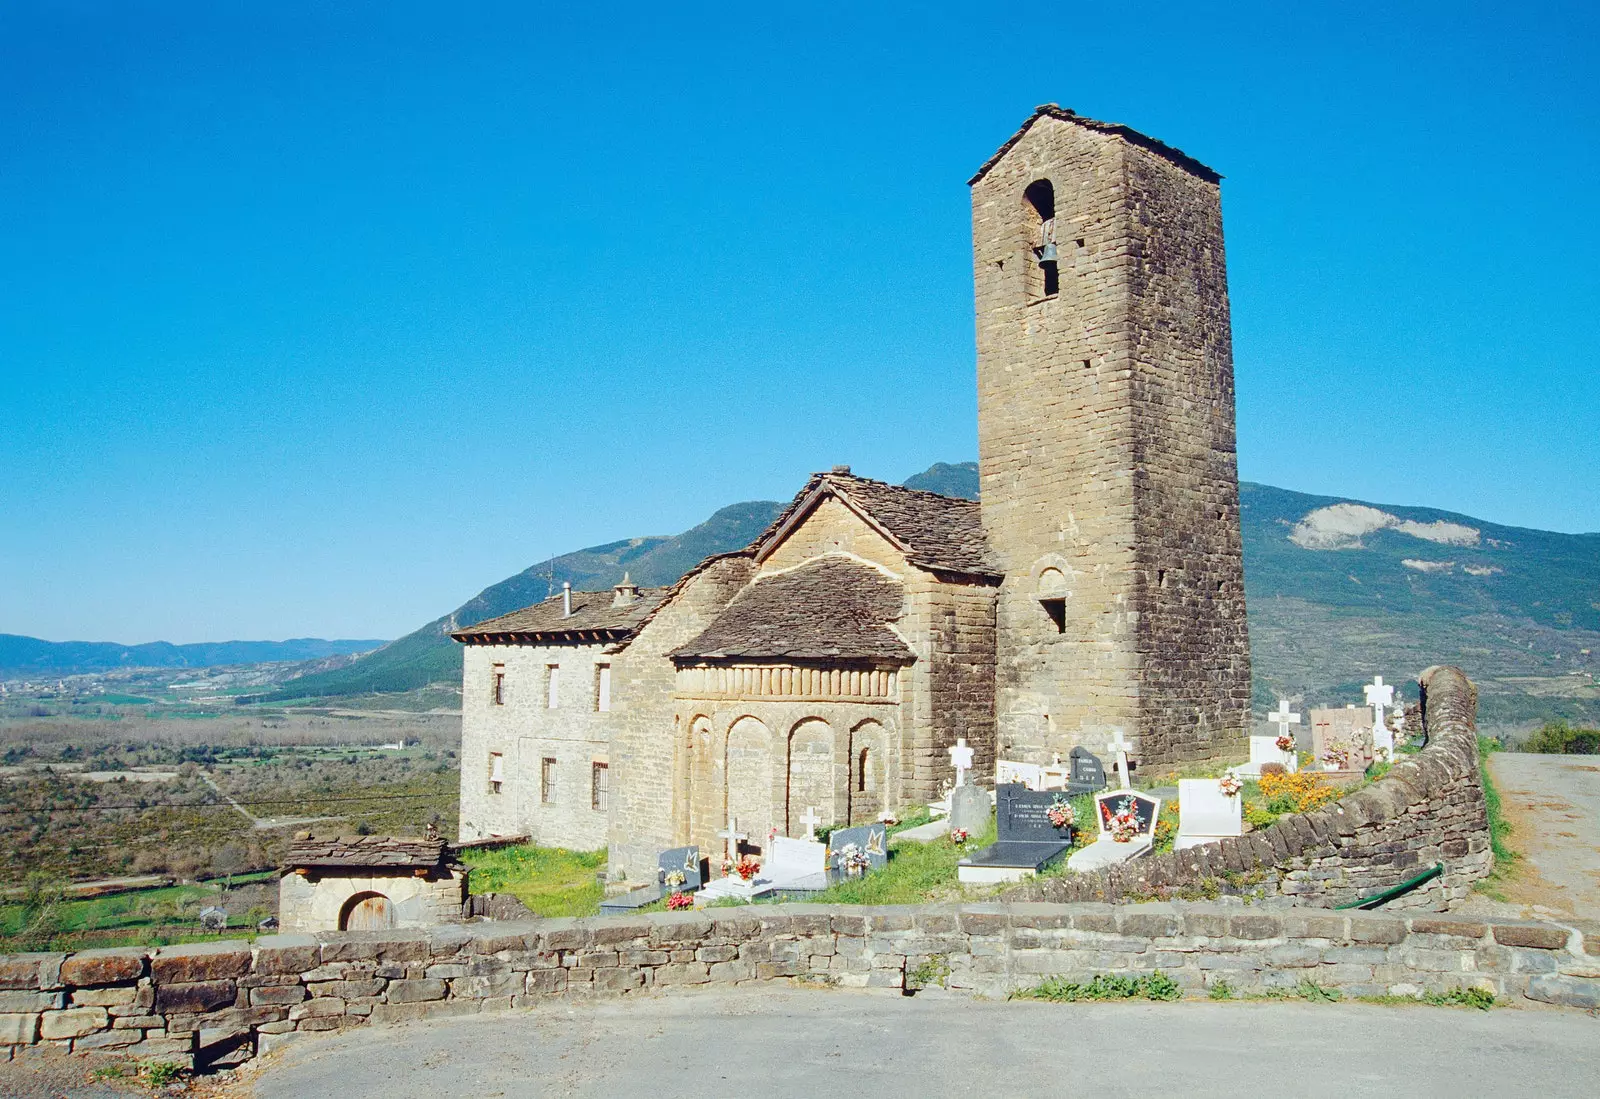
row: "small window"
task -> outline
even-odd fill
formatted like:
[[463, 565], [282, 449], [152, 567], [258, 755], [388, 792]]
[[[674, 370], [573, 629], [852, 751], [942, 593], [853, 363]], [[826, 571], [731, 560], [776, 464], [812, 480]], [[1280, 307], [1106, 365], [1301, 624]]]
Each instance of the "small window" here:
[[607, 663], [597, 663], [596, 668], [595, 701], [595, 710], [599, 712], [608, 712], [611, 708], [611, 665]]
[[1049, 598], [1040, 600], [1041, 605], [1054, 626], [1057, 633], [1065, 633], [1065, 612], [1066, 600], [1062, 598]]
[[857, 774], [857, 793], [867, 793], [871, 784], [870, 773], [870, 748], [864, 747], [859, 750]]
[[595, 761], [592, 765], [591, 796], [592, 810], [603, 812], [607, 810], [609, 798], [608, 764]]
[[491, 689], [491, 697], [493, 705], [504, 705], [505, 697], [505, 674], [503, 665], [495, 665], [492, 672]]
[[488, 785], [490, 794], [502, 794], [504, 779], [503, 753], [491, 752], [489, 756], [489, 764]]
[[548, 709], [558, 709], [559, 693], [559, 665], [552, 664], [546, 666], [547, 704]]
[[1059, 293], [1058, 247], [1055, 239], [1056, 225], [1056, 206], [1053, 185], [1048, 179], [1039, 179], [1030, 184], [1024, 192], [1024, 197], [1034, 216], [1034, 238], [1032, 253], [1036, 260], [1039, 275], [1030, 287], [1030, 297], [1053, 297]]
[[557, 760], [552, 757], [544, 757], [541, 761], [541, 803], [546, 805], [553, 804], [556, 796], [557, 774]]

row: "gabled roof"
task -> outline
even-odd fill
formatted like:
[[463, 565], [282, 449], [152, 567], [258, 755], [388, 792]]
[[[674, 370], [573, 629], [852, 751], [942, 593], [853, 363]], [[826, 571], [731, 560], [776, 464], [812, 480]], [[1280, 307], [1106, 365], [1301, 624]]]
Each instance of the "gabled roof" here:
[[889, 624], [900, 617], [903, 601], [903, 585], [878, 570], [842, 554], [816, 558], [795, 569], [761, 578], [741, 591], [698, 637], [668, 654], [675, 659], [732, 659], [832, 661], [854, 659], [908, 663], [915, 657]]
[[978, 502], [898, 486], [837, 471], [814, 474], [805, 487], [751, 547], [760, 562], [826, 498], [837, 497], [895, 546], [911, 564], [925, 570], [994, 579], [1002, 575], [989, 558]]
[[531, 606], [452, 631], [450, 636], [460, 642], [471, 644], [524, 643], [542, 641], [587, 641], [610, 642], [630, 639], [651, 613], [660, 605], [670, 588], [641, 589], [633, 602], [623, 606], [613, 606], [614, 591], [571, 593], [571, 615], [564, 615], [563, 596], [558, 594]]
[[1103, 122], [1081, 116], [1054, 103], [1040, 105], [1022, 125], [978, 170], [968, 182], [970, 186], [975, 184], [1013, 148], [1039, 119], [1047, 117], [1072, 123], [1093, 131], [1115, 135], [1151, 151], [1208, 182], [1217, 183], [1223, 178], [1220, 173], [1175, 148], [1121, 124]]
[[292, 842], [284, 862], [287, 868], [312, 867], [353, 867], [415, 869], [452, 865], [447, 844], [441, 839], [369, 835], [316, 838], [298, 838]]

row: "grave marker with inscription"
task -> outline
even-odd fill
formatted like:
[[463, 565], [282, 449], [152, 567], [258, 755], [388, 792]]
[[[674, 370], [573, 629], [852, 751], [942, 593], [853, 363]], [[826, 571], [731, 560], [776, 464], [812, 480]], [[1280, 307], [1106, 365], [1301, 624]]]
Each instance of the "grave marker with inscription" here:
[[1058, 859], [1071, 847], [1071, 827], [1058, 827], [1049, 819], [1050, 809], [1067, 804], [1065, 791], [1033, 791], [1018, 782], [997, 786], [996, 800], [997, 843], [959, 861], [957, 878], [963, 883], [987, 883], [1013, 881], [1032, 876]]

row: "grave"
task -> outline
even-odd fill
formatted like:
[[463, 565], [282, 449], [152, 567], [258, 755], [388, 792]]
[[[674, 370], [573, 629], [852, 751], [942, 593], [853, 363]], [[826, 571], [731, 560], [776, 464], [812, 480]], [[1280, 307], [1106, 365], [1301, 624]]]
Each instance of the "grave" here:
[[692, 894], [701, 889], [706, 879], [705, 867], [697, 845], [668, 850], [658, 855], [657, 882], [603, 900], [600, 905], [602, 914], [616, 914], [635, 910], [660, 900], [674, 891]]
[[[1342, 708], [1320, 708], [1311, 710], [1313, 770], [1361, 773], [1372, 761], [1372, 742], [1370, 728], [1370, 718], [1363, 709], [1359, 709], [1352, 704]], [[1345, 758], [1341, 761], [1331, 761], [1329, 755], [1342, 753]]]
[[[834, 830], [829, 836], [827, 846], [826, 865], [830, 880], [838, 881], [851, 876], [843, 865], [846, 854], [846, 848], [853, 847], [866, 857], [868, 864], [863, 873], [879, 870], [887, 866], [887, 827], [882, 822]], [[975, 787], [958, 787], [958, 789], [978, 789]]]
[[[1152, 849], [1154, 831], [1161, 803], [1160, 799], [1131, 789], [1123, 789], [1097, 794], [1095, 800], [1099, 835], [1095, 843], [1074, 853], [1068, 860], [1068, 867], [1074, 871], [1087, 872], [1115, 865], [1147, 853]], [[1119, 822], [1126, 820], [1126, 838], [1118, 840]]]
[[1364, 694], [1368, 706], [1372, 707], [1374, 714], [1372, 728], [1372, 742], [1377, 758], [1384, 760], [1393, 760], [1394, 737], [1385, 720], [1386, 709], [1393, 703], [1394, 687], [1384, 683], [1382, 676], [1375, 676], [1373, 682], [1364, 687]]
[[1070, 848], [1071, 826], [1059, 828], [1050, 822], [1048, 814], [1053, 805], [1066, 803], [1065, 791], [1033, 791], [1019, 783], [1007, 783], [996, 788], [997, 843], [959, 861], [958, 880], [963, 883], [990, 883], [1014, 881], [1033, 876], [1057, 860]]
[[735, 874], [711, 881], [694, 896], [695, 906], [699, 909], [716, 900], [729, 897], [748, 902], [762, 897], [793, 898], [799, 899], [825, 889], [829, 884], [827, 845], [807, 840], [776, 836], [771, 839], [765, 860], [756, 875], [746, 882]]
[[1175, 849], [1182, 849], [1241, 835], [1243, 831], [1242, 810], [1242, 794], [1225, 795], [1217, 779], [1183, 779], [1178, 782], [1180, 812], [1178, 834], [1175, 840]]
[[1038, 791], [1043, 788], [1043, 766], [1016, 761], [998, 760], [996, 766], [996, 786], [1011, 784], [1020, 784], [1031, 790]]
[[1066, 787], [1066, 793], [1070, 797], [1099, 792], [1107, 787], [1104, 768], [1101, 760], [1085, 748], [1079, 746], [1073, 748], [1069, 755], [1069, 777]]
[[1296, 751], [1284, 751], [1277, 748], [1277, 736], [1250, 736], [1250, 758], [1247, 764], [1234, 768], [1235, 773], [1248, 777], [1259, 777], [1264, 764], [1272, 763], [1282, 765], [1287, 772], [1293, 773], [1298, 770], [1298, 760]]

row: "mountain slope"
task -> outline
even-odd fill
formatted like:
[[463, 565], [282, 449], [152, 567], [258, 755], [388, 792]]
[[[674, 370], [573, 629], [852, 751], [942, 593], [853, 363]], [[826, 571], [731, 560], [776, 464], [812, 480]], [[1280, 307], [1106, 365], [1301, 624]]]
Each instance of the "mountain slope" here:
[[298, 638], [281, 641], [232, 641], [208, 643], [176, 644], [157, 642], [129, 646], [108, 642], [52, 642], [20, 635], [0, 634], [0, 675], [58, 675], [133, 667], [166, 668], [200, 667], [273, 662], [298, 662], [367, 652], [381, 647], [385, 641], [371, 640]]
[[695, 528], [675, 536], [637, 538], [589, 548], [547, 560], [489, 587], [455, 610], [342, 669], [295, 679], [267, 697], [268, 701], [410, 690], [432, 683], [459, 683], [461, 660], [458, 646], [448, 636], [448, 631], [539, 602], [568, 581], [578, 590], [603, 589], [620, 581], [625, 571], [643, 587], [672, 584], [707, 556], [747, 546], [775, 517], [783, 505], [765, 500], [725, 506]]
[[[1593, 653], [1600, 652], [1600, 535], [1572, 535], [1507, 527], [1436, 509], [1389, 506], [1305, 494], [1248, 482], [1241, 485], [1244, 562], [1257, 703], [1268, 708], [1279, 695], [1310, 704], [1360, 702], [1359, 684], [1377, 673], [1398, 681], [1436, 662], [1460, 663], [1481, 685], [1484, 722], [1521, 722], [1537, 717], [1600, 718], [1600, 689], [1595, 686]], [[270, 699], [394, 691], [459, 680], [460, 656], [447, 631], [538, 601], [566, 579], [579, 589], [610, 586], [628, 569], [642, 585], [670, 584], [706, 556], [747, 545], [774, 517], [781, 505], [757, 501], [724, 508], [705, 523], [679, 536], [622, 541], [558, 557], [494, 585], [454, 612], [339, 670], [293, 680]], [[973, 499], [979, 494], [976, 463], [938, 464], [906, 481], [907, 486]]]

